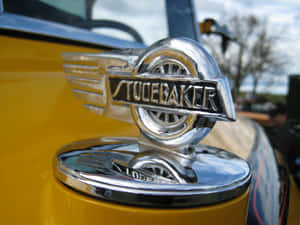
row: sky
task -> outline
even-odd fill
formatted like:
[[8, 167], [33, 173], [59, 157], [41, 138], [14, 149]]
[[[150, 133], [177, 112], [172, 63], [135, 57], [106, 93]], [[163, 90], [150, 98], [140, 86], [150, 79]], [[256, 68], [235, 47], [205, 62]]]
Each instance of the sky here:
[[[268, 21], [270, 32], [277, 36], [280, 40], [274, 49], [281, 55], [284, 54], [287, 59], [288, 63], [286, 67], [286, 73], [276, 79], [272, 86], [266, 86], [266, 80], [259, 83], [258, 92], [268, 92], [278, 94], [286, 94], [288, 86], [288, 74], [293, 74], [300, 73], [300, 28], [299, 24], [300, 20], [300, 0], [206, 0], [208, 1], [200, 0], [195, 0], [195, 3], [198, 20], [201, 21], [208, 17], [216, 19], [222, 25], [222, 16], [223, 16], [229, 13], [238, 13], [254, 15], [260, 18], [265, 19]], [[252, 90], [252, 82], [251, 78], [246, 78], [241, 90], [248, 91]]]

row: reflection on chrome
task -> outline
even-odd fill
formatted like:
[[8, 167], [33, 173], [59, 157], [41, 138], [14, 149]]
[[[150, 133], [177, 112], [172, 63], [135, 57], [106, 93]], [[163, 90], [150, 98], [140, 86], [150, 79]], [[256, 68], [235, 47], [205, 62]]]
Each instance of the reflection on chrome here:
[[189, 207], [216, 203], [232, 199], [242, 194], [247, 190], [250, 180], [250, 170], [247, 162], [230, 153], [223, 150], [207, 146], [197, 146], [188, 154], [183, 155], [179, 154], [175, 155], [161, 151], [153, 150], [149, 150], [145, 151], [141, 150], [137, 140], [130, 139], [126, 145], [124, 138], [120, 139], [116, 138], [108, 138], [111, 140], [99, 139], [91, 140], [75, 143], [67, 146], [58, 152], [55, 162], [56, 176], [65, 184], [82, 192], [99, 198], [127, 204], [157, 207]]
[[128, 49], [95, 54], [73, 53], [63, 53], [64, 67], [68, 81], [72, 88], [75, 96], [82, 101], [84, 106], [94, 112], [123, 121], [136, 123], [143, 134], [159, 145], [170, 146], [176, 148], [187, 144], [198, 143], [210, 131], [216, 120], [229, 121], [235, 120], [235, 113], [227, 78], [221, 75], [217, 65], [213, 59], [199, 43], [188, 39], [180, 38], [170, 38], [159, 41], [144, 50], [136, 49]]
[[57, 154], [55, 158], [55, 174], [60, 181], [74, 189], [95, 197], [126, 204], [154, 207], [191, 207], [217, 203], [232, 199], [239, 196], [247, 190], [250, 182], [251, 174], [247, 162], [229, 152], [208, 146], [196, 145], [207, 134], [217, 121], [235, 121], [235, 111], [227, 79], [221, 74], [214, 60], [198, 43], [187, 39], [177, 38], [161, 40], [144, 50], [132, 49], [121, 50], [96, 54], [70, 53], [63, 55], [64, 69], [67, 75], [67, 79], [73, 90], [73, 94], [82, 101], [84, 106], [93, 112], [120, 120], [137, 124], [141, 132], [140, 138], [112, 138], [106, 137], [74, 143], [63, 147]]

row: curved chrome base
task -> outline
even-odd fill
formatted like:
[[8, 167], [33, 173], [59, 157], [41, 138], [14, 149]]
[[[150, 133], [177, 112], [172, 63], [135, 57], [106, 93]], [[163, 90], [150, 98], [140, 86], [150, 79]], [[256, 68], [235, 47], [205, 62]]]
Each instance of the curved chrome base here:
[[74, 189], [95, 197], [120, 203], [143, 206], [172, 208], [177, 207], [193, 207], [203, 205], [214, 204], [235, 198], [245, 192], [249, 185], [251, 176], [249, 167], [247, 162], [230, 153], [223, 150], [207, 146], [194, 146], [190, 147], [191, 151], [187, 154], [174, 153], [170, 154], [165, 151], [154, 149], [141, 151], [142, 146], [138, 144], [137, 139], [131, 138], [100, 138], [80, 142], [68, 145], [61, 149], [57, 154], [55, 158], [55, 173], [57, 177], [61, 182]]

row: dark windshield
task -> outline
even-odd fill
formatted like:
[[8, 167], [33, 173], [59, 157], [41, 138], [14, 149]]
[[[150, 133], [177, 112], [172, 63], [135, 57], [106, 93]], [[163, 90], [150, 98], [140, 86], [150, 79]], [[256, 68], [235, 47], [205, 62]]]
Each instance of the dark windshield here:
[[138, 1], [118, 0], [59, 0], [28, 0], [24, 1], [14, 0], [4, 0], [5, 11], [13, 13], [49, 21], [56, 22], [73, 26], [90, 30], [99, 33], [126, 40], [142, 42], [149, 44], [168, 36], [168, 25], [166, 12], [166, 2], [163, 0], [142, 0]]

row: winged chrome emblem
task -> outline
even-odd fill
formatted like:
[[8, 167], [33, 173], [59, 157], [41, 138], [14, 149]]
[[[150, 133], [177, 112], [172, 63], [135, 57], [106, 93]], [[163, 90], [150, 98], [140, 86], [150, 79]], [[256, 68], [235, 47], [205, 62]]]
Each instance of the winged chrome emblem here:
[[62, 56], [64, 63], [63, 68], [67, 76], [68, 83], [71, 85], [74, 95], [78, 98], [83, 101], [83, 106], [91, 111], [102, 115], [105, 113], [107, 116], [129, 122], [134, 122], [129, 115], [129, 110], [128, 106], [115, 106], [109, 101], [107, 91], [107, 82], [109, 71], [118, 71], [123, 73], [129, 75], [138, 57], [138, 51], [125, 51], [121, 52], [117, 51], [114, 52], [94, 54], [72, 53], [64, 53]]
[[245, 192], [249, 186], [251, 175], [247, 162], [230, 153], [223, 150], [207, 146], [196, 145], [210, 130], [217, 120], [230, 121], [235, 120], [235, 113], [230, 91], [226, 77], [222, 76], [215, 62], [207, 52], [196, 42], [186, 39], [177, 38], [162, 40], [143, 50], [135, 49], [116, 50], [109, 52], [102, 52], [97, 54], [67, 53], [63, 55], [64, 69], [67, 74], [67, 79], [76, 97], [82, 100], [84, 107], [103, 116], [108, 116], [119, 120], [136, 123], [142, 133], [139, 138], [118, 137], [120, 138], [102, 137], [78, 142], [64, 146], [55, 157], [55, 175], [60, 181], [73, 189], [98, 198], [128, 204], [156, 207], [186, 207], [213, 204], [234, 198]]
[[[67, 53], [63, 54], [64, 66], [68, 82], [72, 86], [74, 95], [83, 101], [83, 106], [93, 112], [127, 122], [136, 123], [144, 134], [154, 140], [170, 145], [176, 145], [202, 138], [217, 120], [235, 120], [235, 113], [227, 78], [221, 75], [215, 62], [203, 48], [197, 43], [187, 39], [178, 38], [162, 40], [143, 50], [135, 49], [116, 50], [108, 52], [102, 52], [97, 54]], [[197, 135], [190, 135], [195, 132], [194, 128], [197, 128]]]

